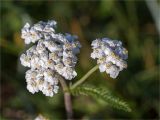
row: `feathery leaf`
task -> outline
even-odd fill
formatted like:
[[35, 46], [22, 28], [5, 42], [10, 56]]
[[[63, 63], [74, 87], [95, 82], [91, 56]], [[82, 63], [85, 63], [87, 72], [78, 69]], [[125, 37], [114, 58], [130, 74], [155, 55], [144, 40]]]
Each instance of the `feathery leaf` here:
[[74, 96], [81, 95], [89, 96], [100, 99], [104, 101], [109, 105], [115, 108], [129, 112], [131, 112], [131, 108], [127, 105], [127, 103], [122, 100], [121, 100], [117, 97], [112, 94], [111, 93], [108, 89], [103, 87], [104, 88], [100, 87], [99, 88], [89, 85], [85, 85], [78, 87], [74, 89], [71, 89], [71, 91], [72, 95], [76, 95]]

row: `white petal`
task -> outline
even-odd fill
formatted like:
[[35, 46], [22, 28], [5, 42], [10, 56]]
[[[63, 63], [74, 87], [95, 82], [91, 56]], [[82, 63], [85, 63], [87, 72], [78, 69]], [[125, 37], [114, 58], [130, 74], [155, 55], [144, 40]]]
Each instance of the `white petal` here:
[[106, 69], [106, 68], [105, 64], [100, 64], [99, 66], [100, 72], [104, 72]]

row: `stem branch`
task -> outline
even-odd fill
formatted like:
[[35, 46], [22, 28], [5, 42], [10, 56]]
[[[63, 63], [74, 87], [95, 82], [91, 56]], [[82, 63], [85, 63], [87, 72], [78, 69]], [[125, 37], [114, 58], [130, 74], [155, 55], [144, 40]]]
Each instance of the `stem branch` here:
[[[61, 77], [59, 80], [63, 90], [64, 94], [64, 99], [65, 107], [67, 114], [67, 118], [68, 120], [72, 120], [73, 118], [73, 114], [72, 105], [70, 92], [68, 87], [64, 79]], [[90, 70], [79, 80], [74, 84], [71, 86], [71, 89], [73, 89], [84, 82], [90, 75], [98, 69], [98, 65], [97, 65]]]
[[99, 65], [97, 65], [90, 70], [80, 79], [74, 84], [71, 86], [71, 89], [73, 89], [80, 85], [81, 84], [94, 72], [98, 69]]

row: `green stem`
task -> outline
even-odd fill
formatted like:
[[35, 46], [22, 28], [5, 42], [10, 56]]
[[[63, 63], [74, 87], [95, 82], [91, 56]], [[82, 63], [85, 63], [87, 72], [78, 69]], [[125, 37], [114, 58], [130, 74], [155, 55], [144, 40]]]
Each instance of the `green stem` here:
[[73, 89], [80, 85], [81, 84], [93, 73], [98, 69], [99, 65], [97, 65], [90, 70], [80, 79], [74, 84], [71, 86], [71, 89]]

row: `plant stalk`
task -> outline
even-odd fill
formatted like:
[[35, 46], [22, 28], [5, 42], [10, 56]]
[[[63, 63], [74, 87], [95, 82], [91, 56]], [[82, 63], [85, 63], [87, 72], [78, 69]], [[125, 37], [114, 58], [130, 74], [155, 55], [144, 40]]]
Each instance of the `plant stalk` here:
[[71, 86], [71, 89], [73, 89], [80, 85], [81, 84], [93, 73], [99, 68], [99, 65], [97, 65], [90, 70], [80, 79], [74, 84]]
[[64, 100], [67, 117], [67, 120], [73, 120], [73, 113], [72, 106], [71, 95], [69, 91], [69, 89], [64, 79], [62, 78], [59, 80], [63, 90], [64, 94]]

